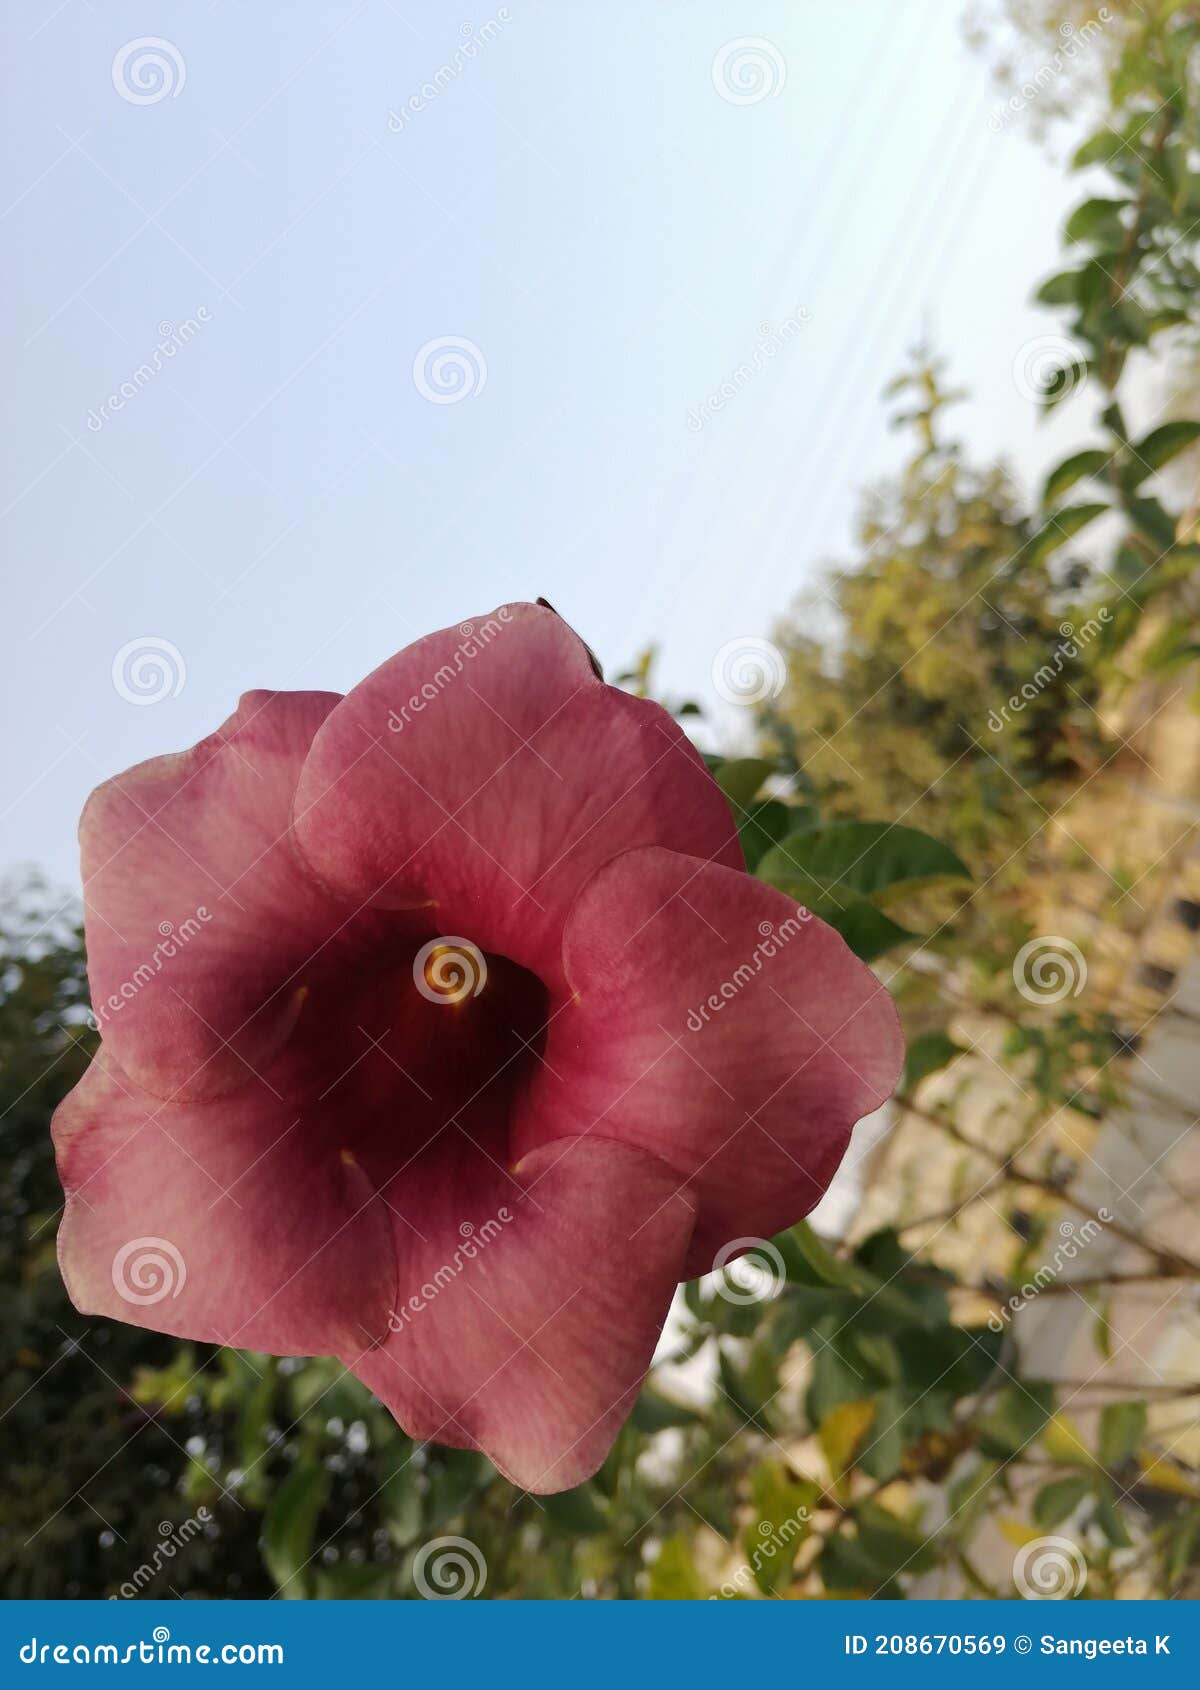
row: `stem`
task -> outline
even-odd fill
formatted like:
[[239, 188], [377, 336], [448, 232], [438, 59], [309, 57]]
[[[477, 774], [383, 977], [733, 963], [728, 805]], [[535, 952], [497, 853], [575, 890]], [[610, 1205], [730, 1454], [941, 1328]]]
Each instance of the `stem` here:
[[917, 1106], [908, 1095], [900, 1094], [896, 1100], [898, 1105], [916, 1118], [942, 1131], [970, 1151], [993, 1161], [1007, 1178], [1041, 1191], [1085, 1215], [1115, 1237], [1149, 1255], [1167, 1276], [1179, 1278], [1200, 1278], [1200, 1264], [1174, 1251], [1149, 1243], [1114, 1219], [1105, 1219], [1102, 1214], [1069, 1193], [1061, 1184], [1018, 1166], [1013, 1155], [1000, 1155], [970, 1139], [954, 1124]]

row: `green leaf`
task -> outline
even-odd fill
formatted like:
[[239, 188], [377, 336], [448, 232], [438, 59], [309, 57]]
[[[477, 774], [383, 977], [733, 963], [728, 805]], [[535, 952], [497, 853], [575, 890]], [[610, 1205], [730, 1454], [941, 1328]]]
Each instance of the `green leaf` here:
[[689, 1542], [683, 1534], [677, 1534], [664, 1542], [656, 1559], [650, 1568], [647, 1577], [646, 1596], [652, 1600], [702, 1600], [709, 1594], [696, 1569]]
[[764, 855], [790, 832], [795, 830], [798, 822], [806, 812], [799, 808], [790, 806], [779, 800], [769, 798], [752, 804], [745, 814], [737, 818], [738, 834], [748, 870], [753, 873]]
[[1153, 338], [1156, 334], [1177, 326], [1188, 321], [1187, 313], [1177, 309], [1163, 309], [1148, 314], [1146, 328], [1148, 337]]
[[438, 1464], [432, 1471], [429, 1489], [425, 1500], [427, 1528], [432, 1532], [437, 1530], [448, 1520], [461, 1513], [468, 1502], [494, 1475], [494, 1470], [486, 1457], [476, 1452], [456, 1449], [438, 1450]]
[[937, 1561], [929, 1540], [914, 1524], [892, 1513], [876, 1502], [862, 1502], [856, 1510], [859, 1543], [889, 1575], [896, 1576], [903, 1572], [916, 1573], [927, 1570]]
[[392, 1595], [397, 1570], [391, 1566], [343, 1562], [333, 1567], [323, 1568], [315, 1574], [314, 1595], [319, 1600], [384, 1600]]
[[718, 1368], [721, 1386], [730, 1403], [747, 1422], [759, 1423], [764, 1410], [778, 1396], [779, 1386], [777, 1362], [764, 1341], [754, 1343], [744, 1364], [739, 1366], [723, 1346], [718, 1350]]
[[382, 1488], [381, 1497], [388, 1535], [396, 1548], [403, 1548], [415, 1541], [421, 1533], [423, 1525], [423, 1508], [421, 1494], [417, 1487], [418, 1474], [411, 1464], [406, 1463], [390, 1475]]
[[1089, 365], [1085, 359], [1076, 359], [1052, 371], [1043, 381], [1039, 397], [1044, 410], [1048, 411], [1069, 396], [1088, 373]]
[[1059, 1411], [1047, 1419], [1042, 1435], [1043, 1446], [1055, 1461], [1094, 1468], [1095, 1458], [1075, 1424], [1065, 1412]]
[[1122, 444], [1128, 444], [1129, 437], [1127, 425], [1118, 402], [1114, 398], [1101, 414], [1101, 421], [1114, 437]]
[[820, 901], [838, 901], [842, 891], [870, 899], [896, 896], [932, 881], [972, 878], [957, 854], [943, 843], [918, 830], [893, 823], [850, 820], [835, 822], [791, 835], [769, 853], [759, 867], [760, 877], [779, 884], [790, 876], [804, 875], [824, 888]]
[[859, 1398], [840, 1403], [825, 1416], [818, 1427], [818, 1438], [834, 1487], [840, 1487], [854, 1463], [855, 1456], [875, 1420], [877, 1405], [872, 1398]]
[[1034, 296], [1037, 301], [1049, 305], [1064, 305], [1076, 303], [1078, 295], [1078, 285], [1079, 273], [1075, 271], [1065, 271], [1050, 277], [1039, 287]]
[[780, 1238], [779, 1245], [789, 1280], [801, 1284], [835, 1287], [865, 1294], [875, 1289], [879, 1282], [855, 1266], [836, 1257], [807, 1221], [799, 1221]]
[[991, 1488], [1002, 1468], [995, 1461], [981, 1460], [968, 1469], [948, 1487], [947, 1497], [950, 1513], [948, 1525], [952, 1523], [956, 1535], [960, 1541], [968, 1541], [989, 1505]]
[[264, 1521], [262, 1549], [264, 1561], [280, 1595], [290, 1599], [303, 1598], [307, 1593], [303, 1575], [312, 1554], [316, 1523], [327, 1494], [328, 1475], [323, 1466], [312, 1460], [295, 1468], [281, 1484], [268, 1507]]
[[1166, 623], [1160, 632], [1144, 650], [1143, 666], [1147, 674], [1168, 674], [1193, 661], [1200, 653], [1200, 646], [1191, 636], [1189, 624], [1181, 620]]
[[814, 911], [840, 934], [854, 954], [863, 962], [870, 963], [903, 943], [918, 939], [919, 935], [901, 926], [866, 900], [857, 900], [840, 909], [828, 908]]
[[922, 1079], [946, 1066], [965, 1050], [944, 1031], [936, 1030], [919, 1035], [909, 1042], [900, 1089], [905, 1092], [911, 1092]]
[[772, 771], [774, 765], [768, 760], [756, 758], [725, 760], [717, 770], [715, 777], [717, 783], [736, 810], [744, 809], [756, 795], [763, 782]]
[[681, 1403], [677, 1403], [650, 1386], [645, 1386], [635, 1402], [632, 1417], [634, 1424], [643, 1432], [652, 1433], [671, 1428], [698, 1424], [701, 1417], [691, 1408]]
[[919, 936], [895, 922], [872, 903], [843, 886], [833, 888], [787, 862], [784, 853], [789, 853], [800, 835], [792, 834], [782, 844], [772, 847], [758, 864], [756, 873], [792, 898], [800, 909], [818, 917], [839, 932], [854, 953], [863, 961], [870, 962], [894, 947]]
[[1053, 1410], [1054, 1393], [1052, 1385], [1044, 1383], [1015, 1383], [998, 1392], [990, 1409], [978, 1423], [978, 1444], [982, 1452], [999, 1460], [1011, 1459], [1020, 1454], [1044, 1428]]
[[1109, 509], [1104, 503], [1091, 503], [1066, 507], [1054, 514], [1039, 533], [1029, 544], [1025, 557], [1030, 564], [1040, 562]]
[[1162, 425], [1149, 433], [1131, 448], [1144, 467], [1144, 474], [1139, 476], [1139, 481], [1151, 473], [1157, 471], [1200, 438], [1200, 421], [1180, 419]]
[[1128, 500], [1127, 507], [1130, 517], [1141, 534], [1145, 535], [1163, 554], [1173, 546], [1176, 538], [1174, 521], [1158, 500], [1150, 498]]
[[1097, 1488], [1094, 1515], [1095, 1522], [1100, 1528], [1111, 1545], [1116, 1548], [1129, 1548], [1132, 1541], [1123, 1516], [1118, 1506], [1116, 1494], [1108, 1483], [1101, 1483]]
[[763, 1461], [754, 1472], [751, 1482], [751, 1498], [754, 1508], [754, 1519], [746, 1525], [741, 1539], [747, 1563], [759, 1588], [767, 1595], [774, 1595], [789, 1583], [796, 1553], [808, 1534], [820, 1492], [818, 1487], [810, 1481], [794, 1479], [782, 1461], [770, 1458]]
[[817, 1566], [826, 1590], [832, 1594], [857, 1597], [887, 1596], [897, 1593], [887, 1587], [887, 1575], [865, 1546], [841, 1529], [828, 1539], [818, 1558]]
[[1106, 164], [1120, 154], [1126, 147], [1125, 139], [1113, 128], [1106, 124], [1078, 148], [1071, 161], [1072, 169], [1081, 169], [1095, 163]]
[[1061, 495], [1083, 478], [1100, 474], [1110, 462], [1111, 454], [1102, 449], [1095, 448], [1079, 452], [1059, 463], [1048, 475], [1043, 489], [1042, 503], [1045, 508], [1053, 505]]
[[826, 1589], [832, 1593], [890, 1598], [902, 1594], [894, 1580], [902, 1574], [914, 1574], [933, 1566], [935, 1558], [928, 1540], [913, 1525], [874, 1503], [862, 1503], [856, 1511], [857, 1533], [852, 1538], [844, 1528], [829, 1538], [817, 1562]]
[[1033, 1506], [1033, 1515], [1037, 1524], [1048, 1530], [1064, 1521], [1092, 1491], [1092, 1482], [1087, 1476], [1078, 1475], [1055, 1480], [1044, 1486], [1038, 1493]]
[[557, 1529], [574, 1537], [593, 1536], [607, 1530], [609, 1523], [608, 1513], [593, 1485], [589, 1482], [571, 1489], [543, 1497], [543, 1505], [548, 1519]]
[[1111, 248], [1120, 247], [1125, 235], [1125, 227], [1120, 213], [1131, 203], [1127, 200], [1116, 200], [1096, 197], [1082, 202], [1067, 219], [1064, 230], [1065, 238], [1071, 242], [1085, 241]]
[[1098, 1455], [1101, 1465], [1109, 1469], [1117, 1469], [1133, 1455], [1144, 1437], [1147, 1423], [1147, 1410], [1144, 1401], [1111, 1402], [1103, 1408], [1100, 1418]]

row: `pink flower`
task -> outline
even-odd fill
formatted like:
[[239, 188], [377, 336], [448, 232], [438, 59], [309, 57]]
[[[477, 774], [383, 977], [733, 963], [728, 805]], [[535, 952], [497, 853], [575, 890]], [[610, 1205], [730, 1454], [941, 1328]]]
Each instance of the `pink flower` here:
[[768, 1237], [809, 1212], [838, 1168], [854, 1121], [886, 1100], [897, 1077], [903, 1045], [889, 995], [830, 929], [745, 872], [728, 806], [695, 750], [664, 710], [601, 683], [579, 638], [551, 611], [523, 603], [417, 641], [348, 694], [250, 692], [222, 728], [189, 751], [144, 762], [93, 793], [81, 824], [90, 979], [103, 1044], [86, 1077], [57, 1111], [54, 1132], [67, 1203], [58, 1241], [63, 1275], [76, 1307], [198, 1340], [284, 1354], [333, 1354], [365, 1381], [414, 1437], [483, 1450], [517, 1485], [547, 1493], [582, 1482], [601, 1462], [637, 1395], [678, 1280], [706, 1272], [729, 1240]]

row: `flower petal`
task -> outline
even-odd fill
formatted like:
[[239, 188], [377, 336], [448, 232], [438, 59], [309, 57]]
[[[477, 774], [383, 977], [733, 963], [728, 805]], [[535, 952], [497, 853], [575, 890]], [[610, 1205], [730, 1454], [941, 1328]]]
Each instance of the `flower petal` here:
[[399, 1300], [387, 1343], [350, 1364], [414, 1437], [482, 1449], [512, 1482], [538, 1494], [578, 1485], [598, 1468], [631, 1406], [652, 1357], [681, 1269], [694, 1217], [671, 1170], [652, 1155], [596, 1137], [536, 1149], [510, 1175], [458, 1138], [442, 1139], [386, 1193], [396, 1230]]
[[146, 761], [95, 790], [80, 822], [92, 1004], [107, 1045], [126, 1072], [159, 1096], [208, 1097], [244, 1083], [280, 1044], [294, 1022], [298, 1003], [285, 986], [295, 969], [345, 921], [346, 909], [321, 889], [298, 853], [289, 828], [296, 780], [316, 729], [339, 701], [336, 694], [252, 692], [222, 727], [188, 751]]
[[537, 1098], [519, 1121], [518, 1152], [570, 1132], [602, 1135], [641, 1147], [675, 1167], [699, 1212], [687, 1274], [707, 1272], [719, 1247], [737, 1237], [767, 1237], [802, 1218], [818, 1202], [843, 1157], [854, 1123], [890, 1097], [903, 1061], [903, 1040], [895, 1008], [884, 986], [832, 929], [750, 875], [657, 849], [623, 854], [600, 871], [582, 892], [568, 923], [565, 942], [566, 972], [580, 1002], [552, 1022]]
[[562, 922], [578, 890], [603, 861], [632, 846], [663, 844], [740, 867], [742, 860], [728, 805], [690, 742], [665, 710], [599, 682], [580, 638], [550, 609], [521, 604], [502, 607], [485, 619], [430, 635], [388, 661], [348, 694], [318, 732], [300, 780], [296, 829], [307, 854], [328, 884], [386, 907], [425, 895], [436, 900], [439, 926], [549, 976], [556, 969]]
[[202, 1341], [285, 1354], [356, 1354], [384, 1335], [395, 1292], [394, 1250], [382, 1203], [357, 1165], [342, 1156], [330, 1122], [281, 1107], [256, 1085], [213, 1104], [163, 1105], [101, 1053], [56, 1112], [52, 1129], [67, 1205], [58, 1235], [59, 1261], [71, 1300], [79, 1310]]

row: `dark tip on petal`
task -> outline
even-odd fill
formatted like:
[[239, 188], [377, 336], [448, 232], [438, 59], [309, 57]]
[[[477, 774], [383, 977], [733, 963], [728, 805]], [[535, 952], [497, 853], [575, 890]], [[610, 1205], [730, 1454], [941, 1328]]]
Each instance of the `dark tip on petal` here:
[[[595, 654], [573, 627], [571, 631], [581, 640], [590, 662], [593, 672], [599, 680], [604, 681], [603, 670]], [[562, 620], [566, 621], [546, 597], [539, 596], [535, 601], [538, 606], [545, 608]]]

